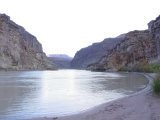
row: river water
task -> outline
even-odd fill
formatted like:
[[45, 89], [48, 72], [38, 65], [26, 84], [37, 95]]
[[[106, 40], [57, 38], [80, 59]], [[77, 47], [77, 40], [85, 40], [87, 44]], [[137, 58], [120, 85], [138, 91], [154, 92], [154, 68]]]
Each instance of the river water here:
[[80, 112], [88, 109], [100, 104], [134, 93], [141, 90], [145, 88], [148, 82], [144, 76], [132, 73], [117, 73], [97, 72], [93, 72], [82, 70], [60, 70], [56, 71], [30, 71], [0, 72], [0, 119], [5, 120], [10, 120], [27, 119], [39, 117], [50, 116], [60, 116], [72, 114]]

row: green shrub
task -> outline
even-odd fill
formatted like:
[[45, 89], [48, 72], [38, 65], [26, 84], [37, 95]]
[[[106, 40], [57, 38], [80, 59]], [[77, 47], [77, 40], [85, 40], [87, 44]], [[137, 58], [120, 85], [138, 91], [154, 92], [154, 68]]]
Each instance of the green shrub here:
[[154, 63], [156, 64], [150, 64], [142, 66], [141, 71], [142, 69], [142, 72], [157, 73], [160, 73], [160, 64], [158, 63]]
[[148, 64], [142, 65], [138, 65], [131, 67], [123, 67], [118, 71], [122, 71], [135, 72], [141, 72], [154, 73], [160, 73], [160, 63], [156, 63], [154, 64]]
[[160, 76], [158, 76], [154, 81], [153, 87], [153, 91], [157, 94], [160, 94]]

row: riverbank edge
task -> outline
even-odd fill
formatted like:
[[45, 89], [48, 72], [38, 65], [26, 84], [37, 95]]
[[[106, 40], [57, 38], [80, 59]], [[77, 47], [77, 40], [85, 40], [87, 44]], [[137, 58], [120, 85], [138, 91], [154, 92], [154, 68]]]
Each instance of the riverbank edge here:
[[[126, 101], [129, 99], [134, 99], [132, 98], [136, 99], [136, 97], [148, 95], [150, 92], [151, 94], [152, 89], [153, 81], [156, 75], [157, 74], [151, 73], [147, 73], [131, 72], [134, 73], [139, 74], [144, 76], [148, 81], [148, 83], [146, 87], [140, 91], [137, 92], [127, 96], [113, 100], [109, 102], [104, 103], [99, 105], [86, 110], [76, 114], [64, 116], [60, 116], [48, 117], [44, 117], [33, 119], [29, 119], [32, 120], [90, 120], [91, 116], [93, 116], [98, 113], [100, 112], [104, 112], [104, 109], [110, 109], [111, 106], [114, 106], [112, 105], [120, 102], [124, 102], [125, 101], [126, 103], [130, 101]], [[105, 116], [100, 116], [96, 115], [99, 116], [93, 120], [100, 120]], [[109, 117], [108, 118], [107, 120], [115, 120]], [[119, 108], [117, 107], [116, 107], [117, 109]], [[112, 113], [113, 112], [109, 113], [112, 114]], [[127, 72], [122, 72], [125, 73]]]

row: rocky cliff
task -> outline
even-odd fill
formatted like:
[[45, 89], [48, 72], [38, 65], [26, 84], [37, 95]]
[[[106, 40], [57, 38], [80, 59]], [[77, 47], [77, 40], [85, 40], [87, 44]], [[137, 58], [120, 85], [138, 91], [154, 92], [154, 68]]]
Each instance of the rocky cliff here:
[[158, 62], [160, 59], [160, 16], [159, 16], [154, 20], [152, 20], [152, 21], [148, 23], [148, 27], [149, 33], [155, 36], [156, 44], [156, 48], [158, 56]]
[[99, 61], [95, 64], [90, 64], [88, 67], [88, 69], [92, 70], [96, 70], [107, 71], [105, 70], [115, 71], [123, 69], [125, 67], [133, 67], [156, 62], [159, 62], [160, 58], [160, 17], [157, 17], [156, 20], [151, 21], [148, 25], [148, 30], [140, 31], [135, 31], [127, 33], [124, 39], [112, 49], [108, 51], [108, 53], [103, 57], [102, 57], [100, 61]]
[[115, 47], [108, 52], [108, 54], [102, 58], [101, 59], [98, 63], [94, 64], [88, 66], [88, 69], [94, 70], [98, 70], [105, 71], [105, 70], [116, 71], [121, 69], [124, 67], [132, 67], [135, 65], [141, 65], [149, 63], [153, 61], [157, 56], [156, 44], [155, 44], [156, 42], [154, 38], [154, 35], [148, 33], [150, 32], [147, 31], [134, 31], [126, 34], [126, 36], [123, 41], [119, 44], [115, 45], [117, 46]]
[[22, 27], [10, 20], [10, 17], [4, 14], [0, 14], [0, 69], [3, 70], [28, 70], [47, 69], [55, 69], [55, 67], [47, 58], [45, 54], [42, 49], [42, 45], [37, 41], [36, 37], [35, 37], [29, 33]]
[[109, 38], [105, 39], [101, 42], [97, 43], [95, 43], [89, 46], [78, 51], [75, 55], [72, 61], [71, 62], [71, 67], [74, 68], [84, 69], [87, 68], [88, 65], [91, 64], [95, 63], [99, 61], [101, 57], [106, 55], [108, 50], [110, 50], [112, 48], [122, 40], [123, 40], [123, 39], [125, 35], [124, 34], [120, 36], [119, 36], [116, 38]]

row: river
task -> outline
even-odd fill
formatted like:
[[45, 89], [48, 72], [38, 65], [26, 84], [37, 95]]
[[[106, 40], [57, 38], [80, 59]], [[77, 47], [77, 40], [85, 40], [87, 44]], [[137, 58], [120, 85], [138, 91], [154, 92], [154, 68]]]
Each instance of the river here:
[[132, 73], [122, 73], [100, 72], [94, 72], [82, 70], [59, 70], [57, 71], [20, 71], [0, 72], [0, 119], [5, 120], [32, 119], [31, 118], [50, 116], [60, 116], [74, 114], [80, 112], [109, 101], [122, 97], [132, 94], [145, 88], [148, 82], [144, 76], [138, 74]]

